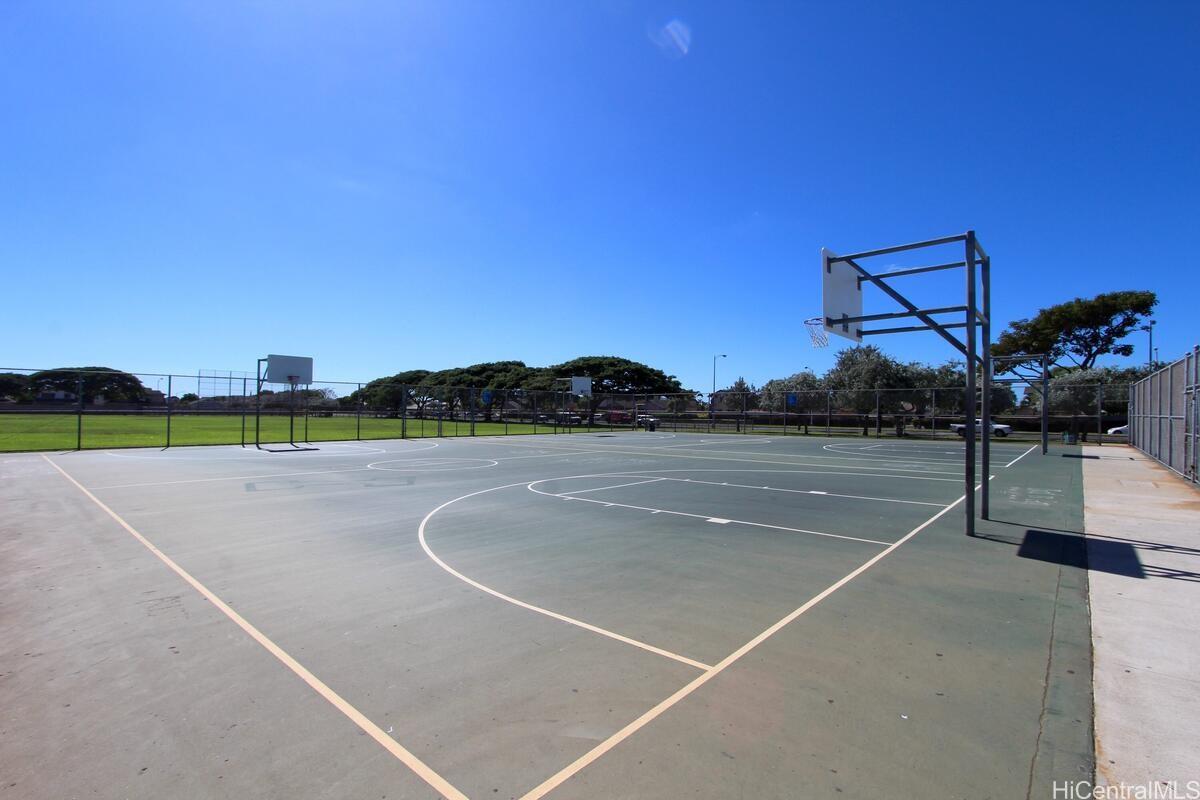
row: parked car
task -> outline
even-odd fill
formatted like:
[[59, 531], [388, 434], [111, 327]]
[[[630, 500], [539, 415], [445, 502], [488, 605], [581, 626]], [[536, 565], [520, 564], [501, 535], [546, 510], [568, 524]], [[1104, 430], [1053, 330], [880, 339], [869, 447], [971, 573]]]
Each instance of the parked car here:
[[1107, 433], [1111, 435], [1128, 435], [1128, 425], [1126, 424], [1108, 429]]
[[[995, 437], [1002, 438], [1008, 436], [1012, 430], [1011, 426], [993, 422], [992, 425], [992, 432]], [[951, 430], [961, 437], [966, 437], [966, 423], [957, 423], [950, 425]], [[976, 418], [976, 427], [982, 427], [982, 421]]]

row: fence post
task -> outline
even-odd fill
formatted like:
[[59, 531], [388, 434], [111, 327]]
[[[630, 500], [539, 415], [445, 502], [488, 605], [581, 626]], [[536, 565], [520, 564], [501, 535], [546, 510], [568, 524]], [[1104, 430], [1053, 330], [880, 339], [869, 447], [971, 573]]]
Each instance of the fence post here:
[[360, 382], [357, 387], [355, 406], [356, 414], [356, 441], [361, 441], [361, 411], [363, 400], [362, 393], [362, 385]]
[[82, 428], [83, 406], [83, 379], [81, 373], [77, 377], [77, 443], [76, 450], [82, 450]]
[[246, 401], [247, 383], [247, 379], [243, 376], [242, 383], [242, 409], [241, 432], [241, 446], [245, 448], [246, 442], [245, 432], [246, 430], [246, 421], [247, 405]]
[[831, 412], [832, 390], [828, 390], [827, 393], [826, 425], [826, 435], [827, 437], [831, 436]]
[[1102, 446], [1104, 433], [1103, 424], [1104, 385], [1102, 384], [1098, 387], [1097, 396], [1097, 420], [1098, 424], [1097, 439], [1098, 446]]
[[473, 438], [476, 434], [475, 427], [476, 405], [476, 388], [469, 388], [469, 411], [470, 415], [469, 422], [469, 435]]
[[1049, 429], [1049, 367], [1048, 356], [1043, 356], [1042, 360], [1041, 381], [1040, 391], [1041, 395], [1041, 433], [1042, 455], [1048, 454]]
[[875, 417], [876, 439], [881, 437], [882, 422], [881, 413], [881, 402], [880, 391], [877, 387], [875, 391]]
[[741, 430], [743, 434], [747, 433], [747, 393], [743, 392], [742, 395]]
[[406, 385], [401, 384], [400, 389], [401, 413], [401, 439], [407, 439], [407, 419], [408, 391]]
[[1167, 457], [1166, 462], [1169, 466], [1174, 464], [1174, 454], [1173, 447], [1174, 441], [1173, 432], [1174, 416], [1172, 412], [1172, 408], [1174, 397], [1174, 373], [1173, 364], [1167, 367], [1168, 388], [1166, 394], [1167, 402], [1166, 406], [1167, 428]]
[[168, 387], [166, 399], [166, 442], [165, 447], [169, 449], [171, 440], [171, 410], [172, 376], [168, 374]]

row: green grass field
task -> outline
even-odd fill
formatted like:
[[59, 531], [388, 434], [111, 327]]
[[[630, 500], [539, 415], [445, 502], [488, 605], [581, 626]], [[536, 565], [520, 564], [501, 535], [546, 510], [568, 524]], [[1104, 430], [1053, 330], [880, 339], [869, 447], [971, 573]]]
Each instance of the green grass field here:
[[[73, 450], [77, 448], [78, 419], [74, 413], [4, 413], [0, 413], [0, 452]], [[167, 420], [163, 414], [100, 413], [85, 413], [82, 419], [82, 448], [163, 447], [167, 444]], [[400, 419], [364, 417], [360, 420], [347, 416], [308, 418], [306, 437], [304, 416], [295, 417], [295, 441], [316, 442], [402, 438], [402, 424]], [[240, 444], [243, 440], [243, 417], [239, 414], [205, 413], [172, 414], [170, 446]], [[720, 434], [746, 434], [764, 436], [825, 435], [825, 425], [818, 419], [805, 430], [805, 425], [738, 425], [725, 419], [711, 429], [703, 419], [661, 422], [658, 430]], [[475, 435], [482, 436], [629, 430], [628, 426], [586, 426], [558, 427], [545, 423], [475, 422]], [[465, 436], [472, 434], [469, 422], [443, 419], [440, 432], [436, 419], [408, 419], [403, 430], [405, 438], [421, 438]], [[288, 442], [288, 419], [285, 415], [261, 417], [260, 441], [264, 443]], [[948, 430], [929, 431], [909, 428], [905, 435], [914, 438], [955, 438]], [[850, 427], [834, 424], [828, 432], [839, 437], [862, 437], [862, 425]], [[254, 417], [245, 418], [245, 441], [254, 443]], [[1036, 441], [1037, 433], [1016, 432], [1011, 440]], [[893, 430], [886, 426], [881, 432], [886, 438], [894, 436]], [[1105, 441], [1124, 441], [1123, 437], [1107, 437]], [[868, 426], [868, 435], [874, 436], [874, 427]]]
[[[76, 449], [78, 438], [78, 419], [74, 413], [0, 413], [0, 452]], [[167, 421], [164, 415], [93, 413], [82, 417], [82, 448], [87, 449], [130, 447], [164, 447], [167, 442]], [[174, 414], [171, 418], [171, 446], [237, 444], [243, 441], [243, 419], [241, 415], [219, 414]], [[312, 417], [307, 420], [307, 440], [313, 442], [364, 439], [401, 438], [402, 420], [368, 417], [357, 420], [353, 417]], [[407, 438], [446, 437], [471, 435], [470, 422], [443, 420], [440, 433], [435, 419], [408, 419], [402, 432]], [[474, 425], [476, 436], [552, 433], [556, 428], [549, 424], [478, 422]], [[261, 420], [260, 441], [267, 443], [287, 442], [289, 434], [288, 417], [264, 416]], [[300, 415], [294, 419], [296, 441], [305, 441], [305, 418]], [[249, 415], [245, 421], [246, 442], [254, 442], [254, 417]], [[589, 431], [586, 426], [575, 426], [571, 432]], [[609, 430], [608, 426], [591, 430]]]

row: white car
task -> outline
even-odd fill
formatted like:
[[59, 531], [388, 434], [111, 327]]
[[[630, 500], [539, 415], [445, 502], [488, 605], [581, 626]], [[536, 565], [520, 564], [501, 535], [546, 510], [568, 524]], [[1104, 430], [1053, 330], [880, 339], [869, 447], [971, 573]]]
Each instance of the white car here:
[[1108, 429], [1107, 433], [1110, 435], [1128, 435], [1128, 424]]
[[[993, 422], [992, 425], [992, 434], [999, 438], [1007, 437], [1012, 431], [1011, 426]], [[961, 437], [966, 437], [966, 423], [950, 424], [951, 430]], [[978, 419], [975, 420], [977, 428], [982, 427], [982, 421]]]

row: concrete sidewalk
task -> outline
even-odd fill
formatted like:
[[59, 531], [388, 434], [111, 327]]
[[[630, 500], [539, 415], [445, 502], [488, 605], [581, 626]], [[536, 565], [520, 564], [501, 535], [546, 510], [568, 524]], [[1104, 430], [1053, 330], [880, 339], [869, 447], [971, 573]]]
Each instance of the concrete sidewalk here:
[[1087, 536], [1093, 647], [1097, 783], [1112, 785], [1144, 785], [1175, 781], [1181, 789], [1190, 781], [1200, 781], [1200, 630], [1195, 623], [1200, 613], [1200, 491], [1132, 447], [1090, 447], [1084, 449], [1085, 516]]

